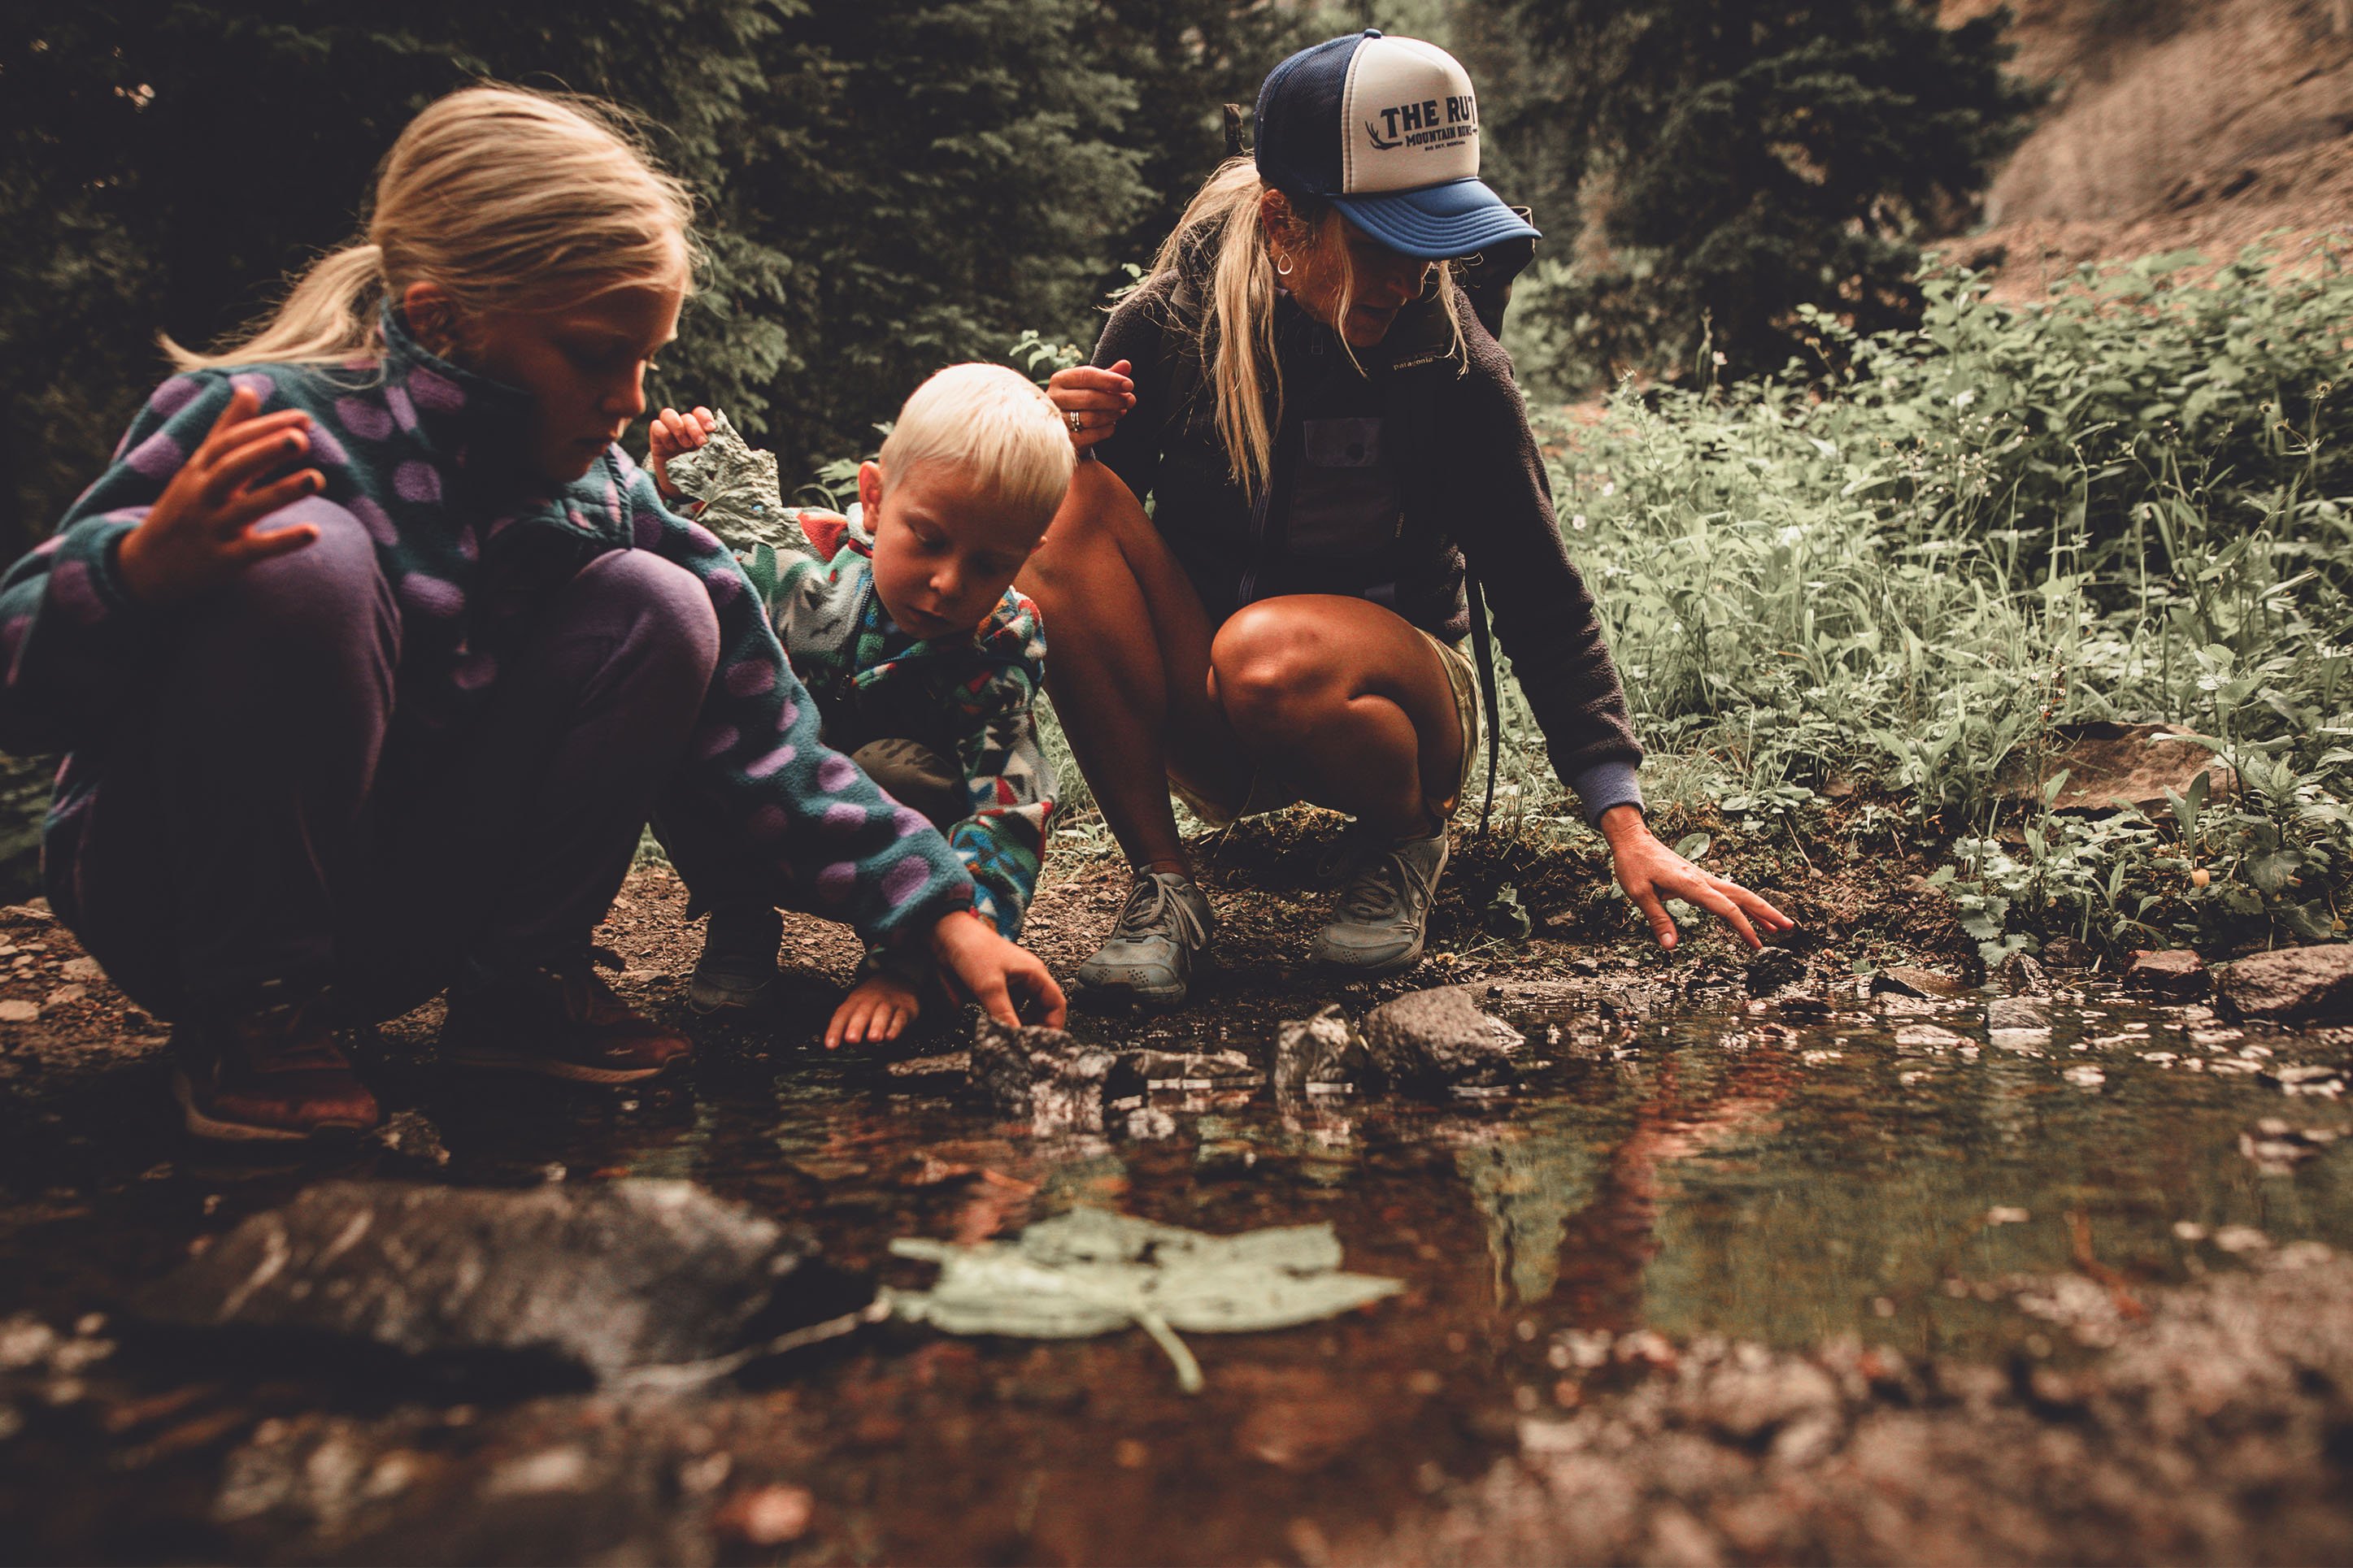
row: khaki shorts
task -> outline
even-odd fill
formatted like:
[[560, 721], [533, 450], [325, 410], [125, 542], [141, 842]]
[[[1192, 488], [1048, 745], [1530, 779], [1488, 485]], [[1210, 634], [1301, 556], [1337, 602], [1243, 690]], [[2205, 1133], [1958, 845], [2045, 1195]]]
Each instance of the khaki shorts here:
[[[1451, 817], [1465, 798], [1483, 734], [1477, 674], [1471, 658], [1460, 647], [1421, 632], [1444, 664], [1452, 694], [1462, 741], [1459, 773], [1451, 797], [1439, 805], [1442, 816]], [[1296, 791], [1270, 780], [1262, 772], [1254, 777], [1239, 805], [1228, 806], [1198, 795], [1172, 776], [1168, 781], [1171, 793], [1208, 826], [1220, 828], [1240, 818], [1275, 811], [1302, 803]]]

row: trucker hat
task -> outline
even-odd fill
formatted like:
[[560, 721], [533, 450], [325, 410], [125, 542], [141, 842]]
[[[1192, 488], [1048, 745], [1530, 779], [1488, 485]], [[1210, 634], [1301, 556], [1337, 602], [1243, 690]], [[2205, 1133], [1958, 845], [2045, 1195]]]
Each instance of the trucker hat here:
[[1287, 192], [1328, 199], [1368, 236], [1406, 255], [1430, 260], [1466, 256], [1505, 238], [1538, 237], [1538, 232], [1478, 178], [1480, 153], [1477, 103], [1467, 72], [1450, 53], [1429, 43], [1368, 29], [1297, 52], [1275, 67], [1263, 84], [1255, 110], [1255, 160], [1262, 179]]

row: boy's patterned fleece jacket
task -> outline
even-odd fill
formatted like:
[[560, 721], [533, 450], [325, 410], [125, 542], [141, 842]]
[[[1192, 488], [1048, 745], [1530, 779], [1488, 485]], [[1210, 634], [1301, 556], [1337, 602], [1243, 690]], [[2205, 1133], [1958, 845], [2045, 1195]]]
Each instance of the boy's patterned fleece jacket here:
[[801, 511], [797, 520], [816, 552], [780, 551], [769, 609], [776, 630], [822, 711], [828, 739], [847, 750], [889, 735], [921, 740], [956, 763], [965, 784], [968, 814], [948, 830], [948, 839], [976, 885], [975, 906], [1008, 940], [1018, 938], [1038, 877], [1058, 781], [1039, 746], [1032, 709], [1047, 649], [1039, 612], [1027, 597], [1009, 588], [973, 634], [919, 641], [895, 626], [873, 588], [872, 540], [854, 509], [850, 516], [818, 510]]
[[481, 707], [502, 663], [520, 652], [536, 605], [601, 553], [649, 550], [698, 575], [717, 612], [722, 655], [687, 754], [670, 787], [733, 829], [773, 879], [777, 901], [849, 921], [871, 944], [918, 939], [942, 916], [972, 906], [974, 884], [947, 844], [922, 816], [892, 802], [849, 760], [820, 742], [818, 718], [733, 555], [708, 531], [667, 510], [648, 475], [613, 446], [580, 480], [558, 489], [518, 470], [533, 412], [527, 394], [476, 376], [423, 351], [387, 307], [385, 360], [336, 366], [271, 365], [174, 376], [154, 392], [105, 470], [47, 541], [0, 577], [0, 741], [8, 751], [69, 751], [46, 832], [50, 883], [71, 878], [77, 819], [103, 774], [105, 739], [156, 659], [169, 658], [173, 613], [133, 602], [119, 577], [118, 551], [242, 385], [261, 394], [263, 412], [295, 406], [311, 415], [309, 463], [325, 475], [324, 498], [352, 512], [375, 539], [377, 563], [401, 609], [400, 664], [378, 790], [413, 784]]

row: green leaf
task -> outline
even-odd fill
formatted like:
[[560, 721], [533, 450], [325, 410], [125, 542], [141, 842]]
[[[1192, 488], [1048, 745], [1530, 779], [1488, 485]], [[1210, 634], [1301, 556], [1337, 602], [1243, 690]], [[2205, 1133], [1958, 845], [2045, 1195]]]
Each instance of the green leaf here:
[[1027, 1338], [1084, 1338], [1134, 1325], [1145, 1327], [1170, 1353], [1187, 1393], [1200, 1390], [1201, 1373], [1171, 1331], [1258, 1332], [1326, 1319], [1398, 1292], [1401, 1280], [1340, 1271], [1342, 1247], [1329, 1224], [1262, 1229], [1223, 1238], [1088, 1207], [1029, 1226], [1016, 1242], [960, 1247], [918, 1237], [892, 1241], [893, 1255], [939, 1262], [941, 1274], [930, 1291], [886, 1291], [895, 1315], [960, 1335], [998, 1334]]

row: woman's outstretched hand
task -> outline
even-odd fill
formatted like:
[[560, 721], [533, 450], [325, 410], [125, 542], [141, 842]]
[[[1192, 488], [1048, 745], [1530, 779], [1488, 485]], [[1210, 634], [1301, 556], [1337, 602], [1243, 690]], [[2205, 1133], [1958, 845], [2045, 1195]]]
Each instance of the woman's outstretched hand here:
[[1022, 1022], [1017, 1007], [1022, 1000], [1033, 1002], [1042, 1015], [1034, 1021], [1057, 1028], [1063, 1026], [1067, 1015], [1065, 996], [1038, 955], [1001, 937], [992, 926], [965, 910], [945, 916], [933, 928], [930, 949], [953, 985], [1000, 1024], [1018, 1027]]
[[717, 426], [717, 418], [709, 409], [699, 406], [687, 415], [665, 406], [650, 423], [649, 463], [660, 493], [669, 500], [681, 500], [681, 493], [671, 485], [665, 468], [670, 458], [702, 447]]
[[1630, 805], [1613, 807], [1603, 815], [1599, 826], [1610, 847], [1616, 874], [1621, 887], [1646, 915], [1661, 947], [1671, 949], [1677, 943], [1678, 931], [1664, 907], [1664, 900], [1679, 898], [1713, 912], [1735, 929], [1752, 950], [1763, 946], [1757, 928], [1771, 935], [1792, 928], [1795, 922], [1761, 897], [1733, 881], [1704, 870], [1664, 845], [1651, 832], [1641, 808]]
[[324, 488], [322, 471], [310, 468], [270, 479], [310, 450], [309, 416], [293, 409], [257, 417], [259, 398], [240, 387], [205, 440], [174, 475], [143, 521], [121, 542], [117, 563], [123, 584], [134, 600], [159, 605], [191, 598], [219, 585], [254, 563], [305, 547], [318, 539], [318, 526], [304, 521], [264, 530], [258, 525], [274, 512]]
[[1075, 447], [1082, 452], [1107, 438], [1136, 401], [1130, 361], [1121, 360], [1106, 369], [1081, 364], [1054, 373], [1048, 382], [1048, 395], [1063, 415]]

